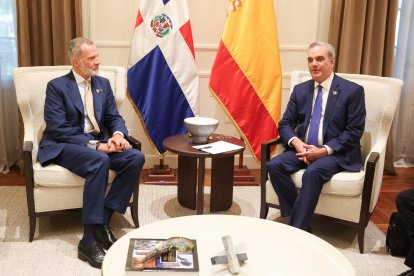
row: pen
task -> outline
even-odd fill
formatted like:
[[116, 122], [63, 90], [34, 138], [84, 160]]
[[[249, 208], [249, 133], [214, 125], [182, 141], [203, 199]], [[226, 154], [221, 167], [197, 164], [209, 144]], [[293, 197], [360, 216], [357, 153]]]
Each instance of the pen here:
[[211, 148], [213, 146], [207, 146], [203, 147], [197, 149], [200, 150]]

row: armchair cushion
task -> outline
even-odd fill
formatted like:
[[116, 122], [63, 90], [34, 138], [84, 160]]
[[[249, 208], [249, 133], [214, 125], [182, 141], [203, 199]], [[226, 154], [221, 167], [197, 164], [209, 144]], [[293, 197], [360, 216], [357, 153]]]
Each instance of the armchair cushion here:
[[[84, 182], [85, 182], [84, 178], [72, 173], [67, 169], [55, 164], [51, 164], [43, 168], [38, 161], [33, 165], [34, 177], [34, 183], [39, 186], [56, 187], [69, 187], [84, 186]], [[116, 174], [114, 171], [110, 170], [109, 173], [109, 178], [108, 183], [112, 183], [113, 180]]]
[[[323, 188], [321, 193], [326, 194], [336, 195], [343, 196], [357, 196], [361, 194], [363, 185], [364, 178], [364, 174], [361, 170], [360, 172], [342, 172], [334, 175], [332, 179], [328, 182], [324, 184]], [[291, 177], [294, 182], [296, 187], [301, 189], [302, 183], [301, 181], [304, 170], [300, 170], [300, 171], [292, 175]]]

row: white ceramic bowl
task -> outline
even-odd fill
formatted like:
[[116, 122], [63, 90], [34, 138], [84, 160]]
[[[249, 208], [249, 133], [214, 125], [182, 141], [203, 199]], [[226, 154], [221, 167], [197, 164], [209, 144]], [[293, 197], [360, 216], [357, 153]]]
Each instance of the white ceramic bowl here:
[[208, 138], [217, 128], [219, 123], [218, 120], [212, 118], [202, 117], [189, 117], [185, 119], [184, 120], [184, 124], [188, 131], [192, 136], [192, 142], [196, 144], [204, 144], [208, 142]]

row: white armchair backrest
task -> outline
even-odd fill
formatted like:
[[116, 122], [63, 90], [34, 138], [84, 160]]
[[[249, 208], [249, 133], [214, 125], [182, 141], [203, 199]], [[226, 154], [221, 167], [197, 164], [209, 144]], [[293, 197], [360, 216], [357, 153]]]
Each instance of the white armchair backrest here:
[[[64, 75], [70, 72], [72, 66], [36, 66], [32, 67], [17, 67], [13, 71], [17, 100], [24, 124], [24, 141], [33, 141], [33, 150], [32, 154], [33, 162], [36, 163], [38, 147], [45, 126], [44, 117], [44, 108], [46, 87], [48, 82], [53, 79]], [[116, 102], [118, 106], [124, 101], [126, 92], [126, 75], [124, 67], [114, 66], [100, 66], [100, 71], [99, 75], [108, 78], [111, 84]]]

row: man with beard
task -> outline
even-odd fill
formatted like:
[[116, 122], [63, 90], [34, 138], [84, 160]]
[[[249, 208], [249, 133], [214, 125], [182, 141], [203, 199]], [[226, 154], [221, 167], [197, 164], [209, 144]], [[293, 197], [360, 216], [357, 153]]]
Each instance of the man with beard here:
[[[114, 212], [124, 213], [126, 209], [138, 179], [145, 160], [144, 155], [136, 149], [132, 149], [127, 139], [128, 133], [124, 120], [118, 112], [112, 90], [108, 79], [98, 76], [100, 62], [96, 45], [91, 40], [84, 38], [75, 38], [68, 43], [68, 56], [73, 68], [68, 74], [50, 81], [47, 86], [44, 113], [46, 125], [41, 142], [39, 146], [38, 158], [43, 167], [51, 163], [59, 165], [84, 178], [85, 182], [83, 196], [82, 221], [84, 228], [84, 234], [78, 246], [78, 258], [89, 262], [92, 267], [100, 268], [105, 255], [104, 249], [108, 249], [116, 240], [108, 225]], [[110, 189], [106, 194], [109, 169], [115, 170], [117, 174]]]

